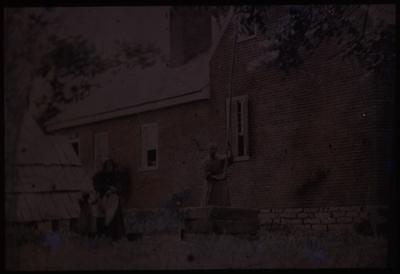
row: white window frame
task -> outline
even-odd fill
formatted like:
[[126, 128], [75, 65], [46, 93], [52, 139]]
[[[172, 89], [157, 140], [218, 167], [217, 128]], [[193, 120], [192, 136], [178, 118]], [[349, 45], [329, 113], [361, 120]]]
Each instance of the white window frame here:
[[[247, 94], [242, 96], [232, 97], [231, 100], [228, 97], [226, 100], [226, 111], [227, 131], [229, 126], [229, 118], [231, 119], [230, 124], [230, 136], [228, 136], [232, 146], [232, 152], [234, 161], [244, 161], [250, 159], [249, 144], [249, 115], [248, 98]], [[238, 140], [240, 135], [243, 136], [244, 148], [244, 154], [239, 156], [239, 144]], [[241, 106], [241, 114], [240, 119], [241, 123], [240, 132], [239, 131], [238, 114], [237, 103], [239, 102]], [[230, 115], [230, 111], [232, 111], [232, 115]]]
[[[141, 165], [139, 169], [141, 171], [157, 170], [158, 168], [159, 159], [158, 140], [159, 140], [158, 125], [157, 123], [147, 123], [149, 124], [145, 124], [141, 125]], [[156, 158], [155, 165], [150, 166], [148, 165], [147, 152], [153, 148], [156, 152]], [[145, 130], [149, 129], [149, 127], [153, 129], [152, 133], [156, 135], [152, 138], [149, 138], [155, 140], [153, 144], [151, 146], [147, 144], [147, 142], [148, 138], [145, 138], [144, 134]]]
[[97, 140], [100, 139], [100, 136], [106, 136], [106, 152], [107, 150], [106, 155], [103, 155], [103, 158], [108, 158], [110, 153], [109, 146], [109, 137], [108, 132], [98, 132], [94, 134], [94, 170], [97, 171], [101, 170], [102, 166], [102, 162], [103, 163], [105, 159], [103, 159], [99, 165], [99, 168], [97, 165], [97, 161], [98, 157], [97, 152]]

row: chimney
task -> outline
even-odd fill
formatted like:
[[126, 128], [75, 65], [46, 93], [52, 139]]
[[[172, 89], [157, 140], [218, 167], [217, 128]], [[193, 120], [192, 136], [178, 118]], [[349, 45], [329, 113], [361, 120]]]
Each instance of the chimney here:
[[210, 48], [212, 39], [212, 26], [211, 17], [208, 13], [192, 7], [181, 7], [175, 6], [170, 9], [169, 18], [170, 47], [169, 63], [169, 67], [175, 67], [183, 65], [198, 55], [205, 52]]

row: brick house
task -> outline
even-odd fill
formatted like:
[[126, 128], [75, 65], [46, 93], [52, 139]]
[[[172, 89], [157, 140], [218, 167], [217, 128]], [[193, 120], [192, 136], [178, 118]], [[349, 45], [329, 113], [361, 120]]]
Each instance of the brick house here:
[[[83, 164], [89, 172], [95, 170], [97, 161], [109, 156], [129, 169], [131, 181], [128, 208], [156, 208], [165, 206], [174, 194], [185, 191], [190, 195], [183, 206], [199, 206], [204, 186], [201, 163], [210, 141], [218, 143], [221, 148], [225, 148], [228, 123], [227, 117], [231, 117], [232, 139], [235, 161], [227, 173], [232, 207], [261, 209], [262, 223], [270, 225], [288, 223], [326, 230], [328, 224], [340, 226], [362, 221], [371, 209], [385, 207], [389, 189], [386, 160], [390, 149], [387, 139], [391, 127], [388, 111], [391, 101], [383, 84], [366, 75], [355, 61], [330, 58], [338, 50], [334, 42], [326, 42], [297, 69], [286, 73], [273, 66], [249, 69], [249, 65], [262, 54], [261, 37], [256, 34], [248, 37], [240, 37], [235, 48], [232, 14], [228, 14], [219, 34], [215, 35], [211, 30], [216, 29], [209, 17], [192, 16], [191, 11], [183, 9], [180, 13], [170, 15], [171, 57], [169, 66], [156, 66], [130, 76], [129, 72], [114, 76], [120, 86], [104, 87], [97, 94], [74, 106], [48, 123], [48, 132], [73, 136]], [[276, 20], [283, 14], [277, 11]], [[231, 101], [231, 108], [226, 106]]]

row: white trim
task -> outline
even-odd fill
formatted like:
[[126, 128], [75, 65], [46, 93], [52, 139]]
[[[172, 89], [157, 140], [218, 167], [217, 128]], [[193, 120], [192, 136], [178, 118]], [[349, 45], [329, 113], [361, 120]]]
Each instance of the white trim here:
[[[228, 137], [231, 142], [234, 161], [243, 161], [250, 160], [249, 145], [249, 133], [248, 100], [248, 95], [243, 95], [241, 96], [236, 96], [231, 98], [232, 104], [232, 110], [231, 108], [232, 113], [230, 116], [227, 110], [226, 120], [228, 124], [228, 119], [231, 119], [232, 129]], [[241, 102], [242, 107], [241, 112], [242, 110], [241, 122], [244, 139], [244, 155], [237, 156], [238, 152], [238, 134], [236, 131], [238, 125], [237, 116], [237, 112], [236, 103]], [[228, 105], [229, 97], [225, 100], [227, 101], [226, 105], [228, 109]], [[243, 107], [248, 106], [245, 108]]]
[[97, 114], [92, 115], [63, 121], [57, 121], [57, 118], [53, 121], [47, 124], [46, 127], [49, 132], [55, 131], [61, 129], [83, 125], [115, 118], [143, 112], [148, 111], [155, 110], [167, 107], [191, 102], [210, 98], [209, 84], [202, 89], [196, 92], [185, 95], [180, 96], [146, 104], [138, 105], [129, 107], [124, 109]]

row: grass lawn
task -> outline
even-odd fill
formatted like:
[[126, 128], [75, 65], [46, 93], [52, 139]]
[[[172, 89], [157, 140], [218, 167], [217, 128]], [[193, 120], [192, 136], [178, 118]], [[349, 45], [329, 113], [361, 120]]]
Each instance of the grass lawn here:
[[148, 235], [134, 241], [124, 239], [114, 242], [107, 239], [91, 240], [74, 235], [63, 236], [60, 247], [52, 251], [39, 242], [24, 242], [14, 249], [8, 251], [8, 258], [14, 260], [14, 266], [9, 266], [8, 269], [32, 270], [112, 270], [139, 269], [248, 269], [285, 268], [323, 268], [386, 267], [387, 243], [386, 239], [378, 237], [367, 237], [348, 233], [295, 235], [290, 233], [274, 232], [260, 232], [256, 238], [251, 239], [229, 235], [209, 235], [191, 234], [181, 240], [178, 235]]

